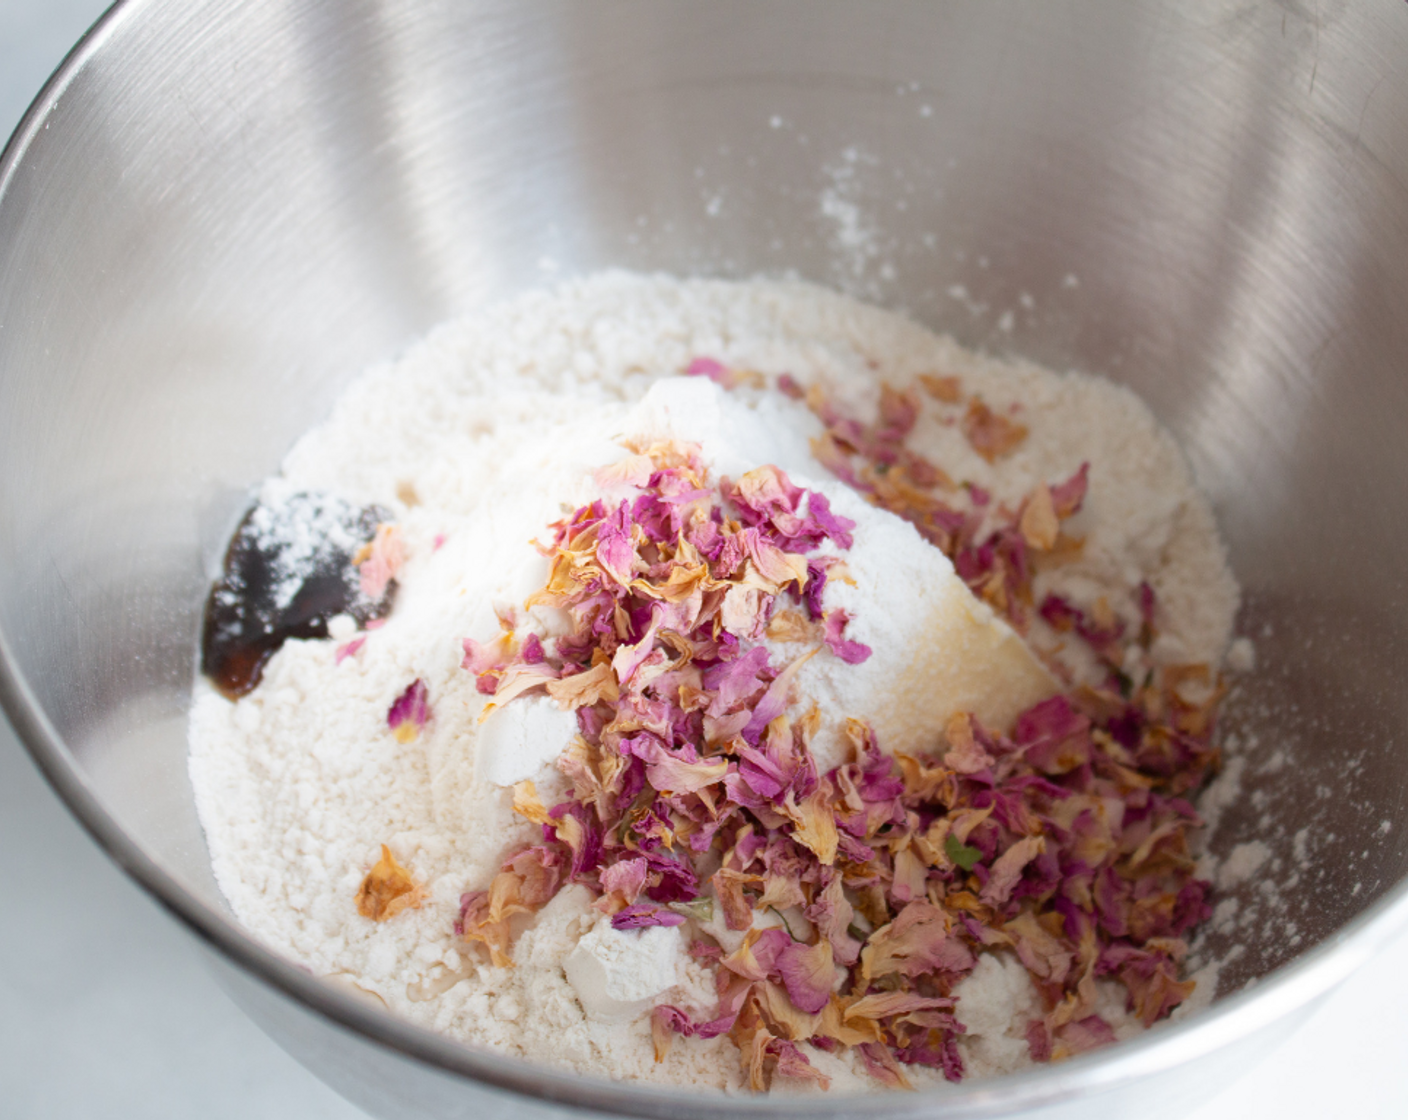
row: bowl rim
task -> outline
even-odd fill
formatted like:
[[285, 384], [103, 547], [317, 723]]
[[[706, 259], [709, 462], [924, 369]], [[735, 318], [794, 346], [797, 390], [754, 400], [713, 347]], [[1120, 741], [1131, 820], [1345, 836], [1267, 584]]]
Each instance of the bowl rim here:
[[[100, 848], [150, 896], [208, 946], [257, 981], [336, 1026], [426, 1067], [552, 1104], [617, 1115], [671, 1118], [681, 1116], [681, 1102], [675, 1087], [623, 1083], [540, 1065], [453, 1040], [364, 1004], [261, 945], [229, 915], [197, 898], [127, 834], [103, 803], [39, 703], [19, 665], [8, 637], [0, 630], [0, 704], [20, 740], [60, 799]], [[1011, 1075], [915, 1092], [795, 1097], [701, 1093], [690, 1097], [687, 1114], [719, 1120], [740, 1117], [931, 1116], [938, 1103], [953, 1118], [1003, 1116], [1120, 1088], [1230, 1046], [1287, 1017], [1329, 992], [1408, 926], [1408, 878], [1404, 878], [1337, 932], [1251, 985], [1178, 1022], [1165, 1023], [1111, 1048]], [[4, 207], [17, 169], [70, 83], [124, 25], [155, 6], [153, 0], [116, 0], [73, 46], [33, 100], [0, 154], [0, 210]]]

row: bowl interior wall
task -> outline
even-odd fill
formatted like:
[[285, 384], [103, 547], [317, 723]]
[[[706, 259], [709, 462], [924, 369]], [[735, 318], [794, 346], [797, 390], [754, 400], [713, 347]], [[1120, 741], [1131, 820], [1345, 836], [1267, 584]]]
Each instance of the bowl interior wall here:
[[1407, 602], [1403, 561], [1408, 534], [1408, 314], [1408, 24], [1400, 4], [1198, 5], [827, 3], [600, 4], [224, 3], [133, 3], [52, 106], [4, 188], [0, 211], [0, 627], [35, 698], [120, 822], [199, 896], [219, 904], [185, 778], [183, 721], [204, 587], [249, 489], [357, 373], [456, 311], [565, 276], [611, 266], [732, 277], [791, 272], [903, 310], [969, 344], [1105, 374], [1134, 386], [1180, 438], [1215, 505], [1247, 600], [1241, 630], [1255, 639], [1260, 667], [1233, 707], [1231, 727], [1245, 749], [1244, 797], [1228, 809], [1217, 847], [1261, 839], [1272, 852], [1260, 875], [1236, 889], [1244, 950], [1223, 972], [1224, 995], [1328, 936], [1408, 873]]

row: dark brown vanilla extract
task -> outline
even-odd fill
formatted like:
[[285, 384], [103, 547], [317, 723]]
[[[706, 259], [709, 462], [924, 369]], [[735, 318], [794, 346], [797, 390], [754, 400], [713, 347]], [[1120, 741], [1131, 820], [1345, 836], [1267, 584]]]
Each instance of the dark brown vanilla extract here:
[[289, 639], [326, 638], [330, 618], [348, 613], [360, 626], [389, 612], [396, 585], [392, 582], [378, 600], [364, 594], [357, 566], [358, 553], [372, 540], [378, 524], [391, 516], [377, 507], [358, 508], [327, 494], [299, 493], [255, 505], [245, 516], [229, 543], [220, 580], [213, 586], [206, 603], [202, 641], [201, 669], [226, 697], [233, 699], [250, 692], [258, 683], [267, 660]]

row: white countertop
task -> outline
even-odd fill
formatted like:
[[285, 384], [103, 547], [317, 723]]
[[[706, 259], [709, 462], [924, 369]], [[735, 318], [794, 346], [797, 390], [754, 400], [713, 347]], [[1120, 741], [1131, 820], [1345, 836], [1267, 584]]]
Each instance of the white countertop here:
[[[185, 932], [101, 853], [48, 788], [4, 722], [0, 719], [0, 844], [19, 892], [0, 912], [0, 1115], [16, 1120], [129, 1116], [160, 1120], [259, 1118], [263, 1120], [364, 1120], [366, 1115], [341, 1099], [269, 1041], [221, 992]], [[1364, 1120], [1408, 1115], [1408, 943], [1408, 934], [1344, 985], [1287, 1045], [1188, 1120], [1307, 1120], [1343, 1116]], [[7, 134], [51, 70], [106, 5], [100, 0], [0, 0], [0, 131]]]

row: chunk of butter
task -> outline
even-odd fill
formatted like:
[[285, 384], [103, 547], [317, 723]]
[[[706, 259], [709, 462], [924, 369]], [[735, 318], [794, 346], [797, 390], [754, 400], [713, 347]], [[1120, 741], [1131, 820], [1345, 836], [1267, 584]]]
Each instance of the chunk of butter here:
[[633, 1018], [651, 1007], [656, 998], [679, 982], [679, 967], [684, 958], [684, 941], [679, 927], [657, 926], [634, 930], [616, 930], [604, 916], [579, 942], [563, 962], [564, 971], [588, 1017], [601, 1021], [621, 1021]]
[[1005, 733], [1021, 712], [1058, 691], [1057, 682], [1009, 625], [970, 591], [945, 555], [922, 538], [911, 524], [871, 505], [840, 483], [797, 480], [798, 484], [825, 493], [834, 511], [856, 521], [852, 548], [838, 552], [846, 567], [833, 569], [822, 598], [824, 610], [845, 609], [851, 617], [844, 637], [870, 645], [871, 657], [851, 666], [826, 650], [811, 658], [794, 679], [800, 712], [816, 702], [823, 718], [822, 730], [811, 746], [821, 771], [846, 761], [845, 720], [849, 717], [870, 723], [884, 752], [944, 751], [943, 728], [956, 712], [972, 713], [987, 728]]
[[555, 701], [543, 695], [524, 695], [516, 698], [510, 703], [493, 708], [478, 729], [475, 751], [475, 781], [506, 787], [536, 776], [542, 768], [557, 759], [579, 731], [575, 712], [561, 710]]

